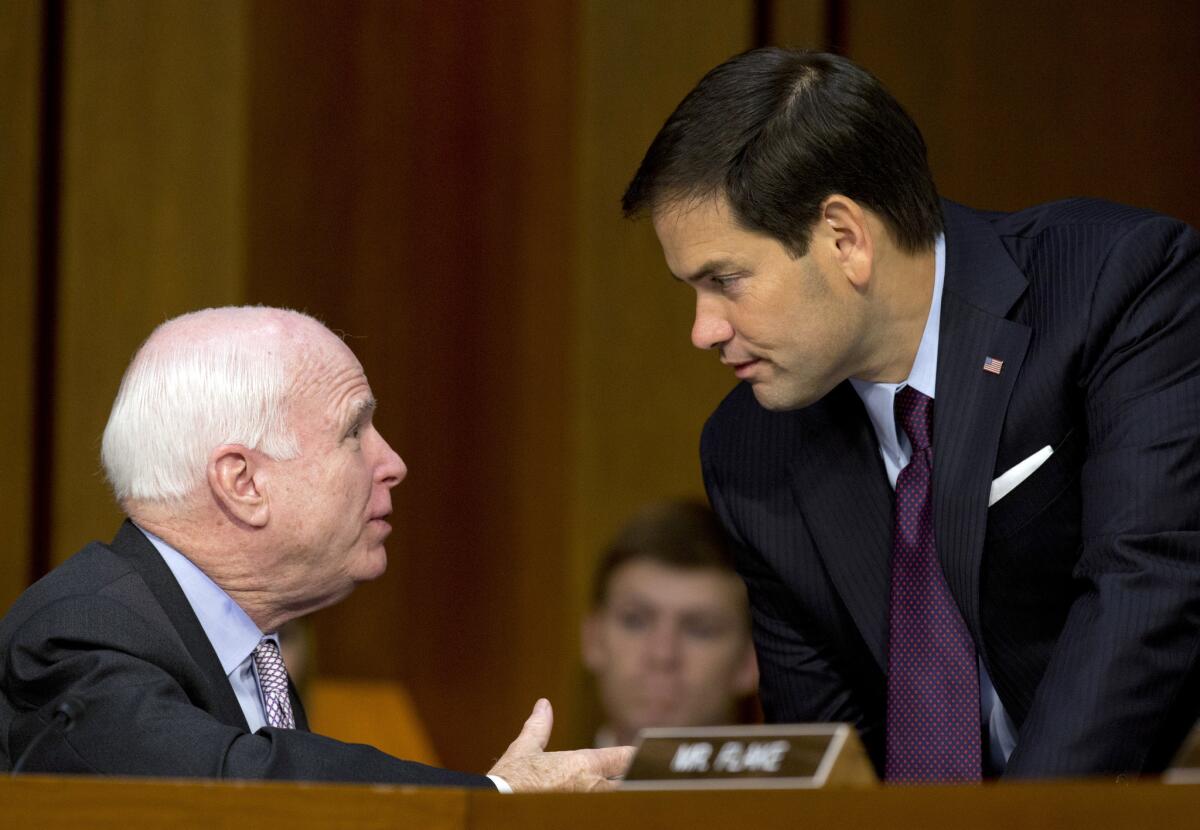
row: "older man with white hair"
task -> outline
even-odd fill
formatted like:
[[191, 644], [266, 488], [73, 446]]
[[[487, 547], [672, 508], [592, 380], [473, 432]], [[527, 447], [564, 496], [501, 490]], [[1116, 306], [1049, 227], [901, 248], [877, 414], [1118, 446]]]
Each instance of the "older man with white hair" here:
[[487, 777], [432, 768], [310, 733], [279, 652], [276, 632], [283, 623], [343, 599], [356, 584], [384, 573], [392, 489], [406, 476], [405, 465], [372, 424], [376, 403], [360, 363], [346, 345], [315, 319], [294, 311], [255, 307], [206, 309], [163, 323], [138, 351], [122, 382], [104, 436], [101, 457], [113, 491], [129, 518], [111, 544], [92, 543], [23, 594], [0, 624], [0, 757], [21, 770], [105, 774], [355, 781], [491, 787], [515, 791], [606, 788], [629, 761], [629, 748], [544, 753], [553, 718], [548, 701], [539, 700], [521, 732]]

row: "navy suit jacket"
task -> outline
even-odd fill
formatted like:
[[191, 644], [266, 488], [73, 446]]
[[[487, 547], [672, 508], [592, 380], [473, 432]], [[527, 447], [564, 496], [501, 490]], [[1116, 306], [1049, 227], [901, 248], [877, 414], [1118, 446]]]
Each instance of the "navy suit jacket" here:
[[487, 777], [443, 770], [394, 758], [368, 746], [347, 744], [309, 732], [302, 705], [293, 690], [292, 703], [298, 729], [264, 728], [253, 734], [207, 636], [165, 562], [141, 532], [126, 521], [110, 546], [94, 542], [23, 593], [0, 623], [0, 767], [15, 762], [50, 721], [54, 708], [70, 694], [84, 705], [69, 733], [51, 732], [26, 761], [26, 771], [153, 776], [312, 780], [494, 787]]
[[[1197, 654], [1200, 649], [1200, 238], [1192, 228], [1160, 215], [1092, 200], [1071, 200], [1011, 214], [983, 213], [945, 203], [947, 260], [941, 312], [933, 444], [933, 509], [937, 550], [947, 582], [1019, 737], [1006, 774], [1025, 777], [1161, 770], [1200, 710]], [[893, 499], [866, 410], [847, 382], [807, 409], [774, 413], [760, 407], [746, 383], [735, 388], [706, 423], [700, 451], [709, 498], [740, 548], [738, 564], [750, 591], [765, 713], [772, 721], [848, 721], [857, 725], [877, 766], [882, 768], [887, 666], [889, 559]], [[1048, 444], [1055, 453], [1028, 478], [989, 510], [990, 481]], [[987, 356], [1004, 361], [999, 375], [981, 370]]]

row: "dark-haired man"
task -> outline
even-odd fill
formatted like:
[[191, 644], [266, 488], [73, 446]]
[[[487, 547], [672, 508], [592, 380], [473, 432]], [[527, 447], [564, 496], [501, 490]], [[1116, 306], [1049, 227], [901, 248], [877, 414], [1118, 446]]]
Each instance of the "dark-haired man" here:
[[702, 435], [702, 462], [710, 500], [741, 548], [738, 565], [750, 592], [764, 709], [772, 721], [854, 721], [881, 772], [892, 781], [974, 780], [1003, 772], [1013, 776], [1084, 775], [1161, 770], [1196, 717], [1200, 616], [1200, 237], [1186, 225], [1146, 211], [1077, 199], [1010, 214], [982, 213], [938, 199], [917, 126], [874, 77], [845, 58], [763, 48], [738, 56], [711, 71], [676, 109], [653, 142], [624, 197], [626, 214], [650, 213], [670, 270], [697, 293], [693, 344], [715, 350], [741, 381], [711, 417]]

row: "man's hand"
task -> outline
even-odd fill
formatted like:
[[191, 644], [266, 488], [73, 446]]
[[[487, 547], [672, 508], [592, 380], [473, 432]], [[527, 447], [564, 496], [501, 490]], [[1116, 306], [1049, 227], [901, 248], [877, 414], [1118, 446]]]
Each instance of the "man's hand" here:
[[489, 773], [504, 778], [515, 792], [558, 791], [603, 791], [615, 788], [617, 778], [625, 772], [633, 756], [633, 747], [589, 749], [548, 753], [544, 751], [553, 726], [553, 712], [548, 700], [539, 698], [521, 731]]

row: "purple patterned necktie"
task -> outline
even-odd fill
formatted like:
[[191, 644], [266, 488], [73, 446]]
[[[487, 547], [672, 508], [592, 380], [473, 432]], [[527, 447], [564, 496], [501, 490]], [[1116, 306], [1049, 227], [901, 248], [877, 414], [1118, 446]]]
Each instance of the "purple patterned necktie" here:
[[277, 644], [269, 638], [263, 638], [253, 651], [254, 660], [269, 726], [289, 729], [296, 728], [290, 703], [288, 677], [287, 672]]
[[896, 483], [890, 590], [885, 780], [892, 782], [979, 781], [982, 764], [980, 698], [976, 649], [959, 610], [947, 586], [936, 554], [932, 518], [932, 399], [908, 386], [895, 396], [896, 418], [912, 444], [911, 462], [900, 471]]

